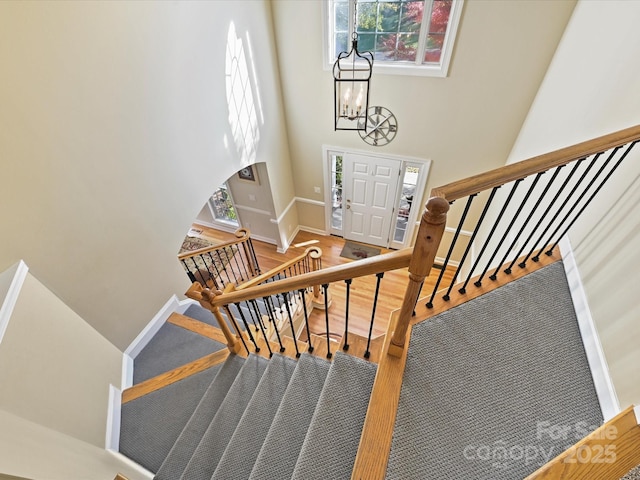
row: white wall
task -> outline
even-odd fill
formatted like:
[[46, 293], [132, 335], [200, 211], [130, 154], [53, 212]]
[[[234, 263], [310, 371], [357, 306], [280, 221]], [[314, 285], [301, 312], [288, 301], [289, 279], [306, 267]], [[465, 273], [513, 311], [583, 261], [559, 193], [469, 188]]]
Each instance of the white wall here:
[[[433, 161], [426, 189], [434, 187], [503, 165], [511, 148], [555, 50], [575, 3], [571, 1], [558, 2], [485, 0], [470, 0], [465, 4], [448, 78], [435, 78], [376, 74], [374, 69], [371, 86], [371, 104], [387, 106], [398, 118], [398, 134], [390, 145], [383, 147], [367, 146], [355, 132], [333, 131], [333, 76], [322, 64], [322, 1], [310, 1], [273, 1], [273, 11], [293, 172], [297, 197], [323, 202], [324, 192], [315, 193], [314, 186], [323, 187], [322, 144], [428, 159]], [[310, 214], [323, 215], [322, 207], [306, 204], [300, 210], [302, 222]]]
[[131, 480], [143, 480], [151, 477], [103, 449], [11, 414], [0, 409], [0, 478], [5, 474], [31, 479], [62, 480], [76, 479], [113, 480], [117, 473], [121, 473]]
[[[510, 162], [516, 161], [583, 141], [621, 129], [640, 124], [640, 45], [640, 2], [608, 0], [579, 0], [556, 53], [509, 158]], [[636, 147], [634, 154], [630, 155], [570, 234], [593, 317], [596, 323], [621, 406], [640, 403], [640, 350], [638, 346], [640, 338], [640, 306], [636, 300], [640, 266], [638, 247], [640, 240], [640, 213], [636, 207], [639, 197], [640, 147]]]
[[[27, 274], [0, 346], [0, 409], [99, 447], [104, 447], [110, 384], [120, 386], [122, 353], [64, 304], [32, 275]], [[0, 430], [0, 437], [4, 438], [5, 430]]]
[[231, 22], [246, 51], [250, 90], [256, 103], [259, 138], [250, 161], [263, 162], [278, 177], [274, 199], [277, 216], [294, 196], [280, 96], [269, 1], [161, 2], [62, 1], [52, 2], [4, 1], [0, 3], [0, 152], [0, 215], [3, 233], [0, 237], [0, 272], [23, 257], [34, 274], [82, 317], [119, 348], [123, 350], [172, 294], [185, 292], [189, 282], [175, 258], [184, 236], [210, 194], [247, 160], [235, 145], [227, 96], [225, 68], [228, 34]]

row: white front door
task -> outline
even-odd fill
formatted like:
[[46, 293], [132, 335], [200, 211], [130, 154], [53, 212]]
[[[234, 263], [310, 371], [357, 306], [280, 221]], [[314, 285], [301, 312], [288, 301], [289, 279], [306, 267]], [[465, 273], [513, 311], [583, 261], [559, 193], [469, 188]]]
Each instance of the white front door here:
[[353, 154], [345, 154], [343, 165], [343, 232], [344, 238], [370, 244], [387, 247], [389, 243], [390, 228], [394, 218], [394, 208], [396, 201], [401, 162], [397, 160]]

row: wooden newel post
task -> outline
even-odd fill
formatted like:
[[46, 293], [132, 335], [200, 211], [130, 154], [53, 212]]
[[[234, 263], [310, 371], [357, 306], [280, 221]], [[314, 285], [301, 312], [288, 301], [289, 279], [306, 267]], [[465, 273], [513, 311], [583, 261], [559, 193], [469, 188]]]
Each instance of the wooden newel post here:
[[245, 228], [241, 228], [235, 231], [236, 238], [242, 240], [242, 246], [246, 260], [247, 260], [249, 269], [249, 273], [251, 274], [251, 278], [255, 277], [258, 273], [255, 266], [254, 261], [253, 255], [249, 247], [248, 242], [250, 235], [250, 231]]
[[218, 325], [222, 332], [227, 342], [227, 346], [230, 352], [237, 353], [241, 350], [241, 345], [231, 331], [220, 311], [218, 306], [213, 305], [213, 300], [218, 296], [222, 294], [222, 292], [218, 290], [214, 291], [203, 287], [195, 281], [185, 294], [188, 297], [198, 301], [202, 307], [212, 312], [218, 323]]
[[[316, 247], [317, 248], [310, 247], [307, 251], [309, 256], [311, 260], [311, 270], [314, 272], [320, 270], [320, 261], [322, 253], [322, 250]], [[320, 295], [320, 285], [313, 285], [313, 293], [314, 299], [318, 299]]]
[[400, 356], [405, 345], [407, 330], [423, 283], [433, 266], [438, 247], [441, 241], [445, 227], [449, 205], [445, 199], [440, 197], [433, 197], [428, 200], [425, 211], [421, 219], [418, 233], [409, 266], [409, 280], [396, 326], [392, 336], [389, 348], [389, 355]]

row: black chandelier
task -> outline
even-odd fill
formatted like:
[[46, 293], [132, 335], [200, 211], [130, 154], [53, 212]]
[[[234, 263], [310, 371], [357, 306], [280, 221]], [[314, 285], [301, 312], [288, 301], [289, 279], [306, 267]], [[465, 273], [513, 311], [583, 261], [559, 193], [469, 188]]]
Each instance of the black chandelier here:
[[352, 38], [352, 49], [348, 52], [341, 52], [338, 56], [333, 68], [334, 82], [334, 104], [335, 130], [366, 130], [368, 117], [367, 112], [369, 105], [369, 89], [373, 63], [373, 54], [369, 52], [360, 53], [357, 48], [357, 0], [354, 4], [354, 20]]

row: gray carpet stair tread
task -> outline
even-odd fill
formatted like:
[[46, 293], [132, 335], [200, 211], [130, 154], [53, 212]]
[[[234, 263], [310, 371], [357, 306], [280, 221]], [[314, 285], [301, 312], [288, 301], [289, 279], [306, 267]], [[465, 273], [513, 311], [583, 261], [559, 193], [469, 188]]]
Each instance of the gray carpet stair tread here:
[[153, 480], [174, 480], [180, 478], [206, 430], [211, 422], [244, 363], [244, 358], [231, 354], [222, 365], [214, 379], [210, 384], [192, 415], [187, 423], [155, 476]]
[[[268, 480], [276, 478], [291, 478], [297, 460], [326, 379], [331, 363], [324, 359], [304, 353], [299, 360], [262, 447], [251, 472], [250, 480]], [[286, 442], [281, 441], [286, 437]]]
[[253, 466], [279, 406], [296, 366], [295, 360], [276, 354], [271, 359], [242, 417], [239, 422], [215, 471], [212, 480], [246, 480], [251, 473]]
[[377, 368], [375, 364], [348, 355], [337, 351], [328, 374], [292, 476], [293, 480], [336, 479], [346, 479], [350, 478], [359, 444], [362, 429]]
[[[562, 262], [557, 262], [413, 327], [386, 477], [390, 479], [522, 479], [602, 423], [603, 419], [588, 365]], [[566, 436], [550, 434], [546, 427], [568, 427]], [[528, 448], [528, 458], [519, 453]]]
[[224, 451], [236, 428], [266, 368], [269, 361], [252, 353], [246, 360], [213, 419], [207, 429], [181, 477], [182, 480], [210, 480]]
[[216, 376], [221, 366], [217, 365], [122, 405], [121, 412], [120, 452], [152, 472], [156, 473], [194, 411], [203, 395]]
[[163, 373], [191, 362], [226, 347], [225, 345], [193, 332], [167, 322], [163, 325], [152, 339], [140, 352], [134, 360], [133, 384], [137, 384]]
[[212, 312], [195, 303], [193, 303], [186, 309], [183, 315], [213, 326], [218, 327], [217, 321], [214, 316]]

